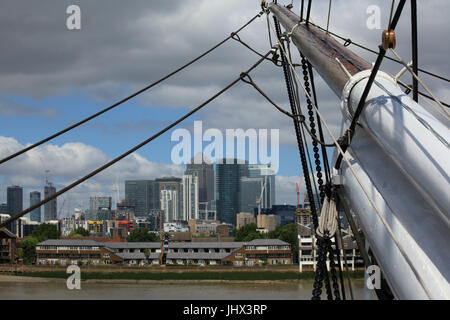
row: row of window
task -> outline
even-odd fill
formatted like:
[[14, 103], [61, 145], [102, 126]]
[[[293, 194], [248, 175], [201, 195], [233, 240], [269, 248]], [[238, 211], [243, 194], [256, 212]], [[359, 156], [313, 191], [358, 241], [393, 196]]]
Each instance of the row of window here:
[[279, 253], [275, 254], [247, 254], [246, 257], [250, 259], [257, 259], [274, 258], [290, 258], [291, 256], [291, 254], [287, 253]]
[[38, 258], [41, 259], [60, 259], [64, 258], [79, 259], [86, 258], [90, 259], [95, 258], [100, 258], [100, 255], [98, 254], [91, 254], [93, 255], [85, 254], [60, 254], [52, 253], [46, 254], [48, 253], [44, 254], [38, 254]]
[[48, 246], [42, 245], [35, 248], [38, 250], [81, 250], [86, 250], [97, 251], [101, 249], [97, 246]]
[[290, 250], [290, 246], [288, 245], [281, 245], [277, 246], [245, 246], [246, 250]]

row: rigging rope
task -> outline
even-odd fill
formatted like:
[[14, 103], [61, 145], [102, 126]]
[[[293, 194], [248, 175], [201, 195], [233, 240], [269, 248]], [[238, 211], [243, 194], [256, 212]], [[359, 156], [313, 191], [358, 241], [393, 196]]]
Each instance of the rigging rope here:
[[[378, 52], [365, 46], [353, 41], [349, 38], [344, 37], [331, 31], [328, 31], [329, 34], [344, 41], [344, 46], [348, 46], [352, 44], [362, 49], [372, 53], [374, 54], [378, 54]], [[428, 75], [434, 77], [443, 81], [450, 82], [450, 79], [444, 77], [426, 70], [419, 68], [417, 70]], [[396, 59], [393, 58], [385, 55], [385, 59], [387, 59], [396, 63], [401, 64], [401, 62]], [[326, 31], [326, 29], [312, 22], [309, 23], [323, 31]]]
[[412, 75], [423, 87], [428, 93], [428, 94], [432, 96], [433, 100], [439, 105], [446, 115], [447, 116], [444, 115], [448, 121], [449, 120], [450, 120], [449, 116], [450, 114], [444, 107], [437, 98], [431, 91], [406, 63], [405, 63], [393, 48], [390, 49], [402, 64]]
[[46, 203], [54, 199], [78, 185], [101, 172], [144, 146], [172, 128], [200, 110], [209, 103], [214, 100], [241, 80], [242, 75], [248, 74], [260, 64], [270, 54], [275, 50], [275, 46], [262, 57], [252, 66], [246, 71], [240, 75], [221, 90], [201, 104], [186, 114], [146, 140], [142, 142], [126, 152], [115, 158], [99, 168], [93, 171], [50, 196], [26, 209], [7, 220], [0, 223], [0, 228], [5, 226]]
[[208, 50], [203, 53], [177, 69], [142, 89], [136, 92], [108, 107], [66, 128], [21, 150], [15, 153], [0, 160], [0, 164], [4, 163], [34, 148], [59, 136], [91, 120], [101, 115], [106, 112], [111, 110], [146, 91], [176, 74], [191, 65], [205, 56], [219, 47], [232, 38], [233, 34], [237, 34], [249, 25], [256, 19], [262, 16], [262, 14], [265, 12], [261, 11], [242, 26], [223, 40], [218, 43]]
[[[317, 271], [315, 276], [315, 280], [312, 300], [320, 300], [322, 283], [324, 281], [328, 300], [333, 300], [333, 296], [330, 282], [328, 276], [326, 261], [327, 245], [324, 238], [320, 237], [317, 237], [317, 243], [319, 248], [318, 252], [319, 254], [318, 258]], [[306, 157], [304, 147], [305, 149], [301, 128], [296, 120], [294, 121], [294, 125], [301, 158], [301, 162], [311, 209], [314, 228], [314, 233], [318, 226], [318, 215], [312, 190], [312, 184], [309, 175], [308, 163]], [[285, 37], [281, 37], [281, 27], [276, 17], [274, 16], [275, 31], [274, 32], [277, 36], [281, 49], [283, 53], [281, 56], [283, 63], [283, 68], [292, 114], [297, 114], [296, 101], [294, 98], [294, 90], [292, 84], [292, 72], [296, 73], [290, 69], [289, 64], [292, 68], [292, 62], [286, 53], [282, 40]]]

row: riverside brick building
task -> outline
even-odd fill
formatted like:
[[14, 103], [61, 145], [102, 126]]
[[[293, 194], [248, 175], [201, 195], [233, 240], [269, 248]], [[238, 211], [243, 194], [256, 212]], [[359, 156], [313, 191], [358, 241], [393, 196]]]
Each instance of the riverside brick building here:
[[[292, 264], [290, 244], [277, 239], [259, 239], [248, 242], [170, 242], [166, 254], [166, 263], [177, 265], [215, 265], [252, 266], [266, 262], [270, 264]], [[161, 244], [157, 242], [99, 242], [91, 240], [74, 240], [60, 239], [58, 240], [47, 240], [38, 244], [36, 248], [37, 264], [59, 264], [63, 265], [76, 264], [122, 264], [133, 265], [158, 264], [161, 252]]]
[[12, 264], [15, 262], [16, 250], [16, 236], [8, 230], [6, 228], [2, 228], [1, 230], [0, 228], [0, 264]]

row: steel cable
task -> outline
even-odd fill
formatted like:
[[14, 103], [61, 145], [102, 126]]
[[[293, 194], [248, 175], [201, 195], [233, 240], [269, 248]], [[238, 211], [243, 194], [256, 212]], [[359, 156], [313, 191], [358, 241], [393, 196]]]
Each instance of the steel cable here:
[[146, 91], [169, 78], [179, 72], [191, 65], [205, 56], [219, 47], [232, 38], [233, 34], [236, 34], [241, 31], [250, 24], [257, 18], [262, 16], [263, 12], [261, 11], [242, 26], [223, 40], [215, 45], [211, 48], [174, 71], [166, 75], [153, 83], [106, 108], [66, 128], [23, 149], [0, 160], [0, 164], [4, 163], [34, 148], [59, 136], [91, 120], [101, 115], [106, 112], [111, 110]]
[[147, 144], [172, 128], [201, 109], [240, 81], [243, 74], [247, 74], [257, 67], [274, 49], [271, 49], [267, 54], [259, 59], [256, 63], [225, 87], [210, 98], [183, 116], [146, 140], [100, 167], [81, 178], [50, 196], [41, 201], [18, 214], [5, 221], [0, 223], [0, 228], [4, 227], [14, 221], [37, 208], [54, 199], [78, 185], [101, 172]]

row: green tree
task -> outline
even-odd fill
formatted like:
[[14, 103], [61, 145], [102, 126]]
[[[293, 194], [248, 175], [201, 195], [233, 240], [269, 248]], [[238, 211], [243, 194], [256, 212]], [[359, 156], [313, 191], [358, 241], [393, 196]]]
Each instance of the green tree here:
[[35, 263], [36, 259], [36, 255], [35, 250], [36, 244], [39, 243], [39, 239], [32, 237], [24, 239], [21, 243], [21, 247], [23, 256], [23, 260], [24, 264], [30, 264]]
[[296, 224], [292, 223], [293, 224], [288, 224], [283, 226], [279, 226], [274, 230], [269, 232], [268, 235], [269, 238], [274, 238], [279, 239], [288, 243], [291, 245], [291, 249], [292, 253], [297, 254], [298, 252], [298, 232]]
[[235, 231], [235, 241], [245, 241], [243, 242], [249, 241], [253, 241], [251, 240], [265, 238], [264, 234], [257, 231], [257, 225], [254, 223], [250, 224], [248, 224]]
[[70, 236], [81, 236], [81, 237], [85, 236], [87, 236], [85, 237], [90, 236], [90, 232], [87, 230], [81, 227], [78, 228], [72, 231], [69, 235]]
[[35, 238], [40, 242], [44, 241], [48, 239], [57, 239], [60, 237], [60, 233], [57, 229], [57, 226], [53, 224], [43, 223], [33, 229], [32, 236], [33, 237]]
[[135, 228], [130, 234], [127, 238], [127, 242], [155, 242], [160, 241], [159, 236], [154, 233], [149, 233], [147, 229], [143, 228]]
[[150, 255], [150, 251], [149, 249], [145, 249], [144, 251], [145, 259], [146, 257], [145, 263], [148, 263], [148, 260]]

